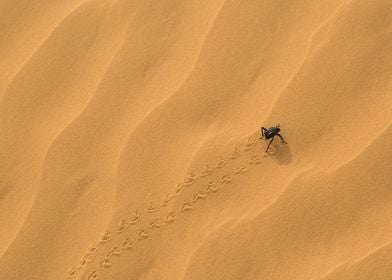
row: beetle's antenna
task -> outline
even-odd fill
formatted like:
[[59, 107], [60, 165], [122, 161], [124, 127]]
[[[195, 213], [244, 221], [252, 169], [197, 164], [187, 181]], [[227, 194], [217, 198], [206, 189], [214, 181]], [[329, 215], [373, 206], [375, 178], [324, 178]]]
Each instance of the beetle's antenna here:
[[280, 124], [279, 123], [275, 126], [279, 128], [280, 128]]

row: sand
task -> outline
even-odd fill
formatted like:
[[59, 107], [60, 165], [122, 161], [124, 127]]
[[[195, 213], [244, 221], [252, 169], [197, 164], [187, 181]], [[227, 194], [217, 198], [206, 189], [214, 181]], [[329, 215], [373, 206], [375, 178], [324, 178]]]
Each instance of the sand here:
[[[257, 1], [103, 0], [21, 1], [2, 0], [0, 6], [0, 280], [99, 280], [104, 279], [181, 280], [392, 280], [392, 2], [351, 0], [295, 1], [277, 0]], [[260, 139], [260, 126], [271, 127], [279, 123], [288, 145], [275, 140], [266, 155], [267, 141]]]

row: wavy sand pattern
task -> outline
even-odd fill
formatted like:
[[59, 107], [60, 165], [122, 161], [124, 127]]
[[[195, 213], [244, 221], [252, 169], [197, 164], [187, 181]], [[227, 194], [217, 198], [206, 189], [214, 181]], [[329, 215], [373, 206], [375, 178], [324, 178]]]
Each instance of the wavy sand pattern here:
[[[392, 273], [392, 163], [392, 2], [350, 0], [296, 1], [192, 1], [75, 0], [69, 1], [7, 1], [0, 2], [0, 131], [2, 136], [0, 143], [0, 280], [47, 279], [100, 280], [104, 279], [189, 280], [213, 279], [390, 280]], [[274, 141], [269, 155], [262, 157], [268, 142], [259, 139], [260, 125], [269, 126], [280, 123], [288, 146]]]

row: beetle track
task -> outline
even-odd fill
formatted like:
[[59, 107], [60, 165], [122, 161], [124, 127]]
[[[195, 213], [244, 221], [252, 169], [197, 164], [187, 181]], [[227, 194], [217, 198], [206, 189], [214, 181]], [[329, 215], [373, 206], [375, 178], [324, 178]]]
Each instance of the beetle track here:
[[[97, 245], [93, 245], [88, 251], [87, 255], [89, 255], [89, 259], [90, 260], [86, 261], [82, 259], [78, 267], [73, 266], [67, 275], [68, 280], [69, 279], [73, 278], [76, 274], [76, 272], [83, 268], [88, 263], [92, 262], [93, 253], [96, 252], [99, 247], [99, 244], [104, 244], [111, 240], [112, 239], [112, 235], [110, 231], [106, 230], [103, 234], [100, 241], [99, 241]], [[138, 210], [136, 210], [133, 217], [128, 223], [129, 225], [134, 224], [140, 221], [142, 216]], [[128, 227], [124, 228], [126, 229], [122, 228], [122, 231], [117, 233], [119, 234], [125, 231]], [[122, 220], [122, 222], [123, 222], [127, 220]]]
[[171, 194], [166, 194], [162, 201], [161, 206], [164, 207], [168, 205], [172, 199], [176, 198], [178, 195], [179, 194], [169, 195]]
[[218, 189], [215, 182], [213, 181], [211, 181], [208, 183], [207, 190], [206, 189], [207, 193], [214, 192], [216, 192]]
[[111, 240], [112, 239], [112, 235], [110, 231], [105, 231], [101, 238], [101, 240], [99, 242], [100, 244], [105, 243]]
[[165, 223], [171, 223], [175, 221], [176, 219], [175, 211], [173, 211], [169, 212], [166, 216]]
[[241, 166], [237, 168], [234, 172], [234, 174], [243, 174], [247, 172], [249, 170], [245, 167], [247, 166]]
[[[194, 205], [196, 204], [199, 199], [204, 198], [211, 192], [215, 192], [218, 190], [214, 181], [210, 181], [207, 185], [206, 190], [197, 191], [193, 196], [193, 197], [192, 201], [183, 203], [183, 204], [180, 211], [183, 212], [192, 210]], [[223, 175], [222, 177], [221, 184], [227, 183], [228, 181], [231, 182], [232, 178], [227, 175]], [[172, 211], [167, 214], [165, 221], [165, 223], [169, 223], [175, 221], [173, 220], [169, 222], [168, 221], [168, 217], [171, 216], [175, 215], [175, 211]], [[147, 236], [144, 238], [140, 238], [140, 232], [137, 238], [140, 241], [149, 237]], [[239, 170], [244, 170], [244, 166], [239, 166], [236, 170], [241, 169]], [[157, 221], [163, 217], [154, 220]], [[239, 172], [236, 173], [239, 174]]]
[[134, 245], [134, 240], [133, 242], [131, 238], [126, 238], [124, 242], [122, 244], [122, 248], [125, 249], [132, 250]]
[[240, 154], [236, 145], [233, 150], [231, 155], [230, 156], [231, 159], [236, 159], [236, 158], [240, 157]]
[[193, 207], [193, 203], [191, 202], [187, 202], [183, 204], [181, 208], [181, 211], [188, 211], [192, 209]]
[[220, 180], [222, 184], [223, 183], [230, 183], [232, 181], [232, 177], [231, 177], [228, 175], [223, 175]]
[[192, 201], [195, 202], [199, 199], [204, 199], [207, 195], [207, 193], [203, 191], [198, 191], [193, 197]]
[[144, 239], [147, 239], [149, 236], [148, 231], [145, 229], [140, 229], [138, 234], [137, 239], [140, 241]]
[[[210, 181], [207, 186], [206, 191], [198, 191], [194, 194], [193, 199], [191, 202], [185, 202], [181, 208], [181, 211], [189, 211], [193, 209], [193, 205], [197, 203], [197, 200], [201, 198], [205, 198], [211, 191], [207, 191], [211, 186], [215, 186], [213, 181]], [[139, 241], [143, 241], [143, 240], [148, 238], [149, 236], [144, 229], [141, 229], [136, 239]], [[169, 223], [174, 222], [175, 219], [173, 220], [168, 221], [168, 217], [175, 217], [175, 211], [170, 211], [166, 216], [165, 223]], [[108, 268], [112, 265], [108, 265], [106, 266], [100, 267], [103, 269]], [[141, 233], [145, 234], [144, 238], [141, 237]], [[128, 241], [132, 239], [128, 238], [125, 240]], [[195, 200], [195, 197], [199, 198]], [[159, 217], [158, 220], [160, 219]], [[98, 278], [98, 273], [97, 276]]]
[[207, 164], [204, 170], [201, 172], [200, 177], [204, 177], [203, 178], [213, 173], [214, 169], [211, 169], [208, 164]]
[[259, 156], [257, 155], [253, 156], [248, 162], [248, 164], [257, 164], [261, 163], [261, 160]]
[[96, 271], [94, 271], [88, 276], [88, 280], [96, 280], [100, 279], [98, 277], [98, 271], [94, 270]]
[[186, 181], [182, 183], [186, 186], [190, 186], [197, 180], [197, 176], [191, 171], [190, 173], [185, 180]]
[[91, 254], [87, 254], [83, 256], [80, 263], [82, 267], [83, 266], [88, 264], [86, 263], [91, 263], [92, 261]]
[[[164, 198], [162, 202], [161, 207], [165, 207], [175, 198], [181, 193], [185, 186], [190, 186], [196, 181], [198, 177], [204, 178], [214, 173], [215, 170], [219, 169], [224, 166], [228, 162], [220, 155], [214, 168], [210, 168], [207, 163], [206, 166], [199, 176], [196, 175], [191, 171], [187, 179], [185, 179], [185, 183], [178, 183], [177, 186], [178, 187], [175, 194], [167, 194]], [[89, 252], [93, 253], [88, 255], [88, 261], [82, 261], [78, 267], [72, 266], [69, 273], [67, 278], [71, 278], [75, 276], [76, 272], [88, 263], [92, 261], [92, 254], [96, 252], [100, 244], [107, 244], [112, 238], [111, 231], [107, 230], [104, 232], [104, 236], [96, 246], [95, 244], [92, 250], [90, 247]], [[138, 222], [141, 220], [141, 216], [135, 218], [126, 223], [126, 220], [122, 220], [115, 231], [117, 234], [121, 234], [127, 230], [129, 226]], [[252, 136], [248, 138], [244, 148], [244, 152], [250, 151], [256, 144], [258, 139]], [[232, 153], [229, 157], [233, 160], [241, 156], [241, 154], [237, 146], [235, 146]], [[207, 188], [206, 193], [215, 192], [217, 191], [217, 187], [213, 185], [211, 180]], [[227, 183], [231, 183], [231, 177], [226, 175], [222, 177], [222, 182]], [[165, 223], [171, 223], [176, 219], [175, 215], [166, 218]], [[145, 210], [149, 213], [154, 213], [158, 210], [154, 207], [150, 207]], [[257, 164], [261, 161], [259, 160], [252, 161], [254, 162], [249, 161], [248, 164]], [[199, 199], [205, 197], [194, 197], [195, 202]], [[152, 201], [149, 206], [152, 206]], [[135, 211], [137, 214], [138, 210]]]
[[106, 258], [100, 263], [100, 267], [103, 268], [107, 268], [112, 266], [112, 264], [109, 259]]
[[70, 267], [72, 268], [68, 270], [67, 279], [69, 279], [73, 278], [76, 274], [77, 272], [80, 268], [73, 266], [74, 267]]
[[244, 151], [246, 152], [251, 150], [256, 144], [258, 139], [256, 138], [258, 137], [254, 137], [253, 136], [249, 137], [246, 144], [245, 145]]
[[226, 160], [222, 157], [221, 156], [218, 160], [218, 163], [216, 164], [216, 168], [220, 168], [224, 166], [226, 164]]
[[[193, 205], [197, 203], [197, 199], [196, 201], [188, 202], [184, 203], [182, 209], [182, 211], [189, 211], [192, 209], [193, 209]], [[141, 242], [142, 241], [145, 239], [147, 239], [149, 236], [146, 231], [142, 229], [139, 233], [137, 239], [137, 240]], [[169, 222], [167, 220], [168, 217], [171, 216], [175, 215], [175, 211], [172, 211], [168, 213], [165, 222], [168, 223], [175, 221], [173, 220]], [[206, 194], [210, 193], [208, 192], [209, 191], [199, 191], [195, 193], [194, 197], [198, 195], [200, 195], [200, 193]], [[100, 268], [104, 269], [108, 268], [112, 265], [108, 266], [110, 265], [102, 267]], [[210, 182], [207, 187], [207, 190], [211, 186]], [[185, 205], [188, 207], [184, 210], [184, 209], [184, 205]], [[142, 236], [141, 238], [141, 234], [144, 234], [143, 238]], [[125, 239], [128, 240], [130, 240], [130, 238]], [[133, 250], [133, 245], [132, 248]], [[205, 198], [204, 196], [203, 198]]]
[[113, 256], [119, 256], [119, 255], [121, 251], [119, 247], [115, 246], [116, 247], [111, 248], [109, 252], [107, 253], [105, 257], [109, 259]]
[[[193, 196], [193, 197], [192, 201], [183, 203], [183, 204], [180, 211], [181, 212], [191, 211], [199, 199], [206, 198], [207, 195], [212, 192], [216, 192], [218, 189], [215, 182], [210, 180], [205, 191], [201, 190], [202, 191], [197, 191]], [[167, 215], [165, 221], [165, 223], [170, 223], [175, 221], [175, 211], [170, 211]], [[246, 167], [247, 166], [240, 166], [235, 169], [234, 173], [237, 174], [242, 174], [247, 172], [248, 171]], [[232, 182], [232, 177], [231, 177], [227, 175], [223, 175], [220, 181], [222, 185], [226, 183], [228, 183]], [[168, 222], [168, 217], [172, 217], [173, 219], [169, 221]], [[255, 155], [251, 159], [255, 160]], [[159, 218], [155, 220], [157, 221], [162, 218]]]
[[151, 213], [155, 213], [157, 210], [157, 208], [155, 207], [153, 202], [150, 202], [148, 208], [147, 207], [146, 212]]
[[127, 230], [128, 228], [131, 224], [125, 220], [122, 220], [119, 225], [119, 227], [116, 231], [117, 233], [121, 233]]
[[156, 219], [150, 222], [148, 228], [160, 228], [161, 225], [159, 221], [159, 218], [156, 218]]

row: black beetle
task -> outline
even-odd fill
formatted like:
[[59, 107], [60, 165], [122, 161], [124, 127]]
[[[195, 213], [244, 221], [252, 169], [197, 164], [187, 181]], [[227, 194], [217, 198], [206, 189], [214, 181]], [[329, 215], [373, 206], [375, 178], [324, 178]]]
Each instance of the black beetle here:
[[273, 141], [275, 136], [277, 136], [281, 138], [281, 142], [285, 144], [287, 144], [287, 143], [281, 135], [279, 134], [280, 130], [280, 126], [278, 123], [276, 126], [266, 129], [265, 127], [261, 127], [261, 131], [262, 137], [261, 135], [260, 139], [266, 138], [264, 139], [268, 139], [272, 138], [268, 145], [266, 150], [265, 153], [267, 153], [270, 146]]

